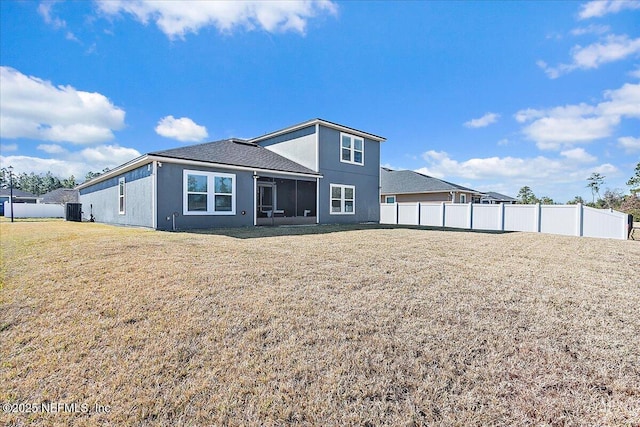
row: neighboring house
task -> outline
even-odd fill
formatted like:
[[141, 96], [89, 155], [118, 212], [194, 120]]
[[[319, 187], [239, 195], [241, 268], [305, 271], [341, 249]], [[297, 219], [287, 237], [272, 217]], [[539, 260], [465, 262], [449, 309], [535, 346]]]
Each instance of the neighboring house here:
[[488, 204], [499, 204], [501, 203], [506, 204], [516, 204], [517, 200], [509, 196], [494, 192], [485, 192], [482, 196], [479, 203]]
[[462, 203], [479, 202], [482, 193], [472, 189], [409, 170], [393, 170], [386, 168], [381, 168], [381, 203], [410, 202], [437, 202]]
[[149, 227], [164, 230], [280, 224], [379, 222], [380, 144], [385, 138], [320, 119], [314, 119], [249, 140], [231, 139], [148, 153], [78, 186], [84, 216], [93, 215], [98, 222]]
[[[38, 197], [30, 193], [15, 188], [12, 190], [13, 194], [13, 203], [36, 203], [38, 198]], [[11, 188], [0, 189], [0, 215], [4, 215], [4, 202], [10, 201]]]
[[42, 195], [39, 199], [39, 203], [58, 204], [64, 205], [67, 203], [77, 203], [79, 199], [79, 194], [78, 190], [74, 189], [66, 188], [58, 188]]

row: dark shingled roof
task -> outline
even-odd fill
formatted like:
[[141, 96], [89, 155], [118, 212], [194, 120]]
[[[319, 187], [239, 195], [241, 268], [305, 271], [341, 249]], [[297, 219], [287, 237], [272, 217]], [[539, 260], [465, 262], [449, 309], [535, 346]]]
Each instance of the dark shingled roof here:
[[[37, 196], [31, 193], [29, 193], [19, 189], [13, 188], [13, 195], [14, 197], [27, 198], [37, 198]], [[0, 189], [0, 196], [6, 197], [10, 197], [11, 189], [9, 188], [2, 188], [4, 189]]]
[[511, 202], [516, 201], [516, 199], [499, 193], [493, 192], [488, 192], [484, 193], [483, 198], [487, 199], [489, 198], [498, 201], [506, 201]]
[[58, 188], [42, 195], [40, 199], [42, 203], [54, 203], [58, 204], [63, 203], [77, 203], [79, 200], [79, 194], [78, 190], [74, 189], [64, 188]]
[[224, 140], [166, 150], [148, 153], [154, 155], [179, 159], [199, 161], [254, 168], [297, 173], [318, 175], [318, 173], [297, 163], [256, 144], [241, 140], [233, 139]]
[[400, 170], [396, 171], [385, 168], [381, 168], [381, 194], [401, 194], [414, 193], [437, 192], [462, 191], [477, 193], [477, 191], [472, 189], [455, 184], [409, 170]]

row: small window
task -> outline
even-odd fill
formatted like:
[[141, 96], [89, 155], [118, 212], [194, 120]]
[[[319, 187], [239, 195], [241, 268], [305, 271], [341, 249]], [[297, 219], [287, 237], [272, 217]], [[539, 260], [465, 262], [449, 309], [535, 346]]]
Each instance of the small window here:
[[460, 203], [467, 203], [467, 201], [466, 194], [460, 194]]
[[396, 203], [396, 197], [394, 196], [385, 196], [385, 203], [391, 204]]
[[348, 185], [341, 185], [331, 184], [330, 187], [331, 192], [330, 213], [333, 214], [355, 214], [355, 187]]
[[183, 215], [235, 215], [235, 174], [218, 173], [184, 170], [184, 198]]
[[125, 214], [125, 179], [126, 178], [122, 177], [118, 179], [118, 196], [119, 210], [119, 214]]
[[364, 139], [351, 135], [342, 133], [340, 134], [341, 144], [340, 162], [349, 163], [360, 165], [364, 164]]

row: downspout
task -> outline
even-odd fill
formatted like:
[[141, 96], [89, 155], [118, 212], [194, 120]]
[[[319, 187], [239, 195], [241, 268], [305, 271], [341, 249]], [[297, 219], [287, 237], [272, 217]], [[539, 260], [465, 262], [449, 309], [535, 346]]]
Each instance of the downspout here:
[[259, 177], [258, 176], [256, 171], [253, 171], [253, 222], [254, 226], [257, 226], [257, 200], [258, 196], [257, 189], [257, 181]]

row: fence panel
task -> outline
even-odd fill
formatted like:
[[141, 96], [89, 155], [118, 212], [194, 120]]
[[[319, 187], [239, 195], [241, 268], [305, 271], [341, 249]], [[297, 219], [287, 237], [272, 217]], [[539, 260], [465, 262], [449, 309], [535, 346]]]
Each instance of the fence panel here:
[[540, 231], [543, 233], [563, 235], [580, 235], [579, 217], [580, 213], [581, 205], [542, 205], [540, 208]]
[[397, 204], [381, 204], [381, 224], [417, 225], [439, 227], [445, 227], [480, 230], [538, 232], [553, 234], [622, 239], [627, 239], [627, 215], [620, 212], [591, 208], [580, 205], [499, 205], [471, 204], [413, 203], [401, 203]]
[[590, 237], [613, 238], [627, 239], [627, 230], [622, 230], [621, 224], [627, 222], [627, 214], [614, 211], [598, 209], [587, 207], [583, 207], [583, 236]]
[[494, 204], [473, 204], [473, 215], [472, 228], [478, 230], [502, 230], [502, 205]]
[[466, 204], [446, 204], [445, 207], [445, 226], [455, 228], [469, 228], [469, 213], [470, 205]]
[[398, 214], [397, 223], [404, 225], [418, 225], [418, 205], [415, 203], [398, 203]]
[[505, 205], [504, 220], [504, 231], [515, 231], [538, 232], [538, 205]]
[[440, 203], [436, 204], [430, 204], [420, 203], [420, 224], [418, 225], [439, 227], [443, 226], [443, 213], [442, 215], [443, 204]]
[[396, 217], [397, 212], [395, 204], [391, 204], [381, 203], [380, 212], [380, 224], [397, 224], [397, 215]]
[[[65, 210], [64, 206], [58, 204], [24, 203], [17, 203], [13, 202], [13, 214], [14, 218], [34, 218], [38, 217], [43, 218], [64, 218], [65, 214]], [[5, 218], [11, 218], [11, 206], [10, 202], [4, 202], [4, 214]]]

